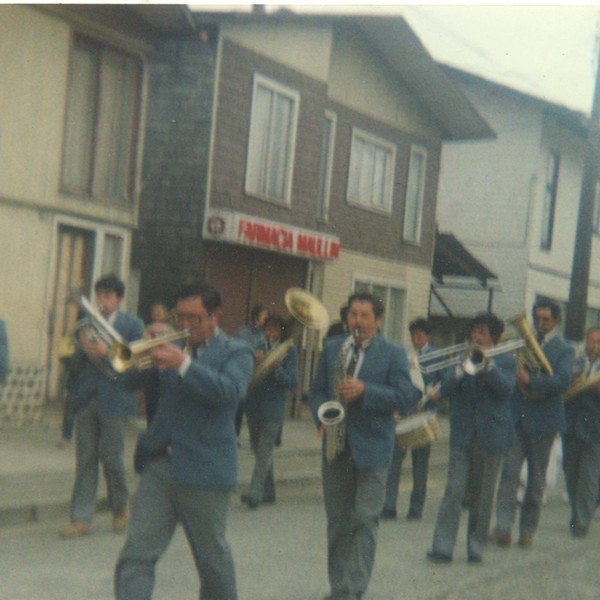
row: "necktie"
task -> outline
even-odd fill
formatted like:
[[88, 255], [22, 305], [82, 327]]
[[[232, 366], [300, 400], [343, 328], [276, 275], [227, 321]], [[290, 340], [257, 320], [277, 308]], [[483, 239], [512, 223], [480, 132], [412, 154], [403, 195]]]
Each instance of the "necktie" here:
[[346, 375], [350, 377], [354, 377], [354, 373], [359, 359], [360, 349], [359, 345], [354, 345], [352, 354], [346, 371]]

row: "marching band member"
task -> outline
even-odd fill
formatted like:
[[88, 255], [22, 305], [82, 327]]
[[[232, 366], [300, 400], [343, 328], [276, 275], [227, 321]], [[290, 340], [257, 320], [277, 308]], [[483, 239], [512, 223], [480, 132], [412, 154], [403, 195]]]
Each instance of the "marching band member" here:
[[585, 351], [575, 362], [572, 381], [577, 382], [577, 377], [583, 377], [587, 383], [586, 387], [571, 399], [567, 400], [565, 405], [566, 419], [566, 430], [563, 436], [563, 467], [571, 511], [570, 528], [574, 537], [580, 538], [586, 536], [597, 503], [598, 483], [600, 476], [600, 328], [595, 327], [588, 330], [585, 342]]
[[[252, 509], [257, 508], [261, 502], [270, 503], [275, 502], [275, 487], [273, 465], [273, 452], [277, 437], [280, 433], [284, 420], [286, 402], [291, 391], [298, 386], [298, 351], [293, 343], [280, 360], [270, 365], [269, 372], [249, 392], [245, 402], [251, 446], [255, 457], [255, 462], [249, 491], [241, 496], [242, 502]], [[284, 320], [276, 315], [270, 315], [264, 325], [268, 348], [266, 356], [268, 356], [279, 347], [285, 328]]]
[[[330, 463], [326, 452], [327, 438], [323, 445], [322, 480], [327, 521], [328, 571], [331, 593], [327, 598], [331, 600], [355, 600], [361, 598], [368, 586], [374, 562], [378, 522], [384, 501], [386, 476], [395, 441], [395, 411], [405, 414], [421, 395], [411, 383], [407, 358], [403, 348], [385, 340], [378, 330], [383, 320], [384, 306], [378, 298], [368, 293], [357, 293], [349, 297], [347, 321], [349, 331], [356, 332], [352, 345], [347, 344], [352, 338], [337, 336], [326, 339], [312, 385], [309, 400], [314, 419], [319, 426], [319, 406], [338, 396], [345, 407], [344, 431], [340, 451]], [[325, 439], [332, 432], [325, 432]]]
[[[450, 397], [450, 448], [447, 485], [439, 510], [434, 531], [432, 549], [427, 554], [428, 560], [438, 563], [448, 563], [452, 561], [460, 520], [463, 497], [467, 491], [469, 511], [467, 542], [467, 554], [469, 563], [480, 563], [487, 538], [497, 475], [501, 463], [503, 450], [514, 443], [514, 430], [511, 417], [510, 400], [516, 381], [516, 358], [508, 354], [499, 354], [492, 359], [486, 358], [485, 365], [474, 374], [467, 373], [461, 365], [446, 372], [438, 394]], [[491, 313], [483, 313], [473, 318], [470, 325], [469, 340], [483, 351], [491, 350], [499, 340], [504, 328], [503, 322]]]
[[228, 336], [218, 328], [222, 314], [221, 294], [213, 286], [201, 283], [187, 286], [178, 294], [175, 313], [178, 327], [189, 331], [190, 352], [186, 353], [177, 344], [169, 343], [157, 346], [151, 356], [160, 372], [158, 409], [149, 429], [139, 436], [134, 458], [136, 471], [142, 474], [132, 504], [132, 513], [125, 544], [120, 553], [115, 571], [115, 599], [120, 600], [146, 600], [152, 597], [156, 565], [170, 543], [178, 522], [181, 522], [193, 555], [201, 585], [200, 599], [237, 600], [237, 593], [233, 558], [225, 536], [230, 496], [237, 480], [237, 455], [234, 416], [252, 373], [254, 360], [252, 350], [248, 344]]
[[517, 509], [517, 494], [522, 464], [527, 459], [527, 484], [521, 507], [519, 529], [519, 547], [531, 548], [540, 517], [549, 458], [556, 434], [564, 430], [565, 422], [563, 394], [567, 389], [571, 380], [574, 356], [574, 349], [559, 336], [558, 327], [561, 320], [561, 309], [555, 302], [545, 299], [537, 301], [533, 308], [533, 317], [541, 349], [552, 370], [552, 374], [542, 372], [530, 373], [520, 364], [517, 369], [517, 386], [513, 399], [513, 414], [516, 430], [516, 445], [506, 452], [497, 495], [496, 526], [490, 537], [500, 546], [507, 547], [511, 542], [511, 532]]
[[[421, 519], [426, 496], [429, 460], [431, 452], [431, 443], [420, 447], [411, 449], [413, 487], [410, 498], [407, 520], [412, 521]], [[402, 465], [407, 452], [396, 445], [387, 477], [385, 501], [381, 516], [384, 519], [395, 519], [397, 515], [396, 508]], [[433, 330], [430, 322], [423, 318], [417, 318], [410, 323], [409, 328], [413, 350], [413, 357], [418, 366], [419, 360], [426, 364], [426, 356], [436, 350], [431, 344]], [[415, 382], [413, 376], [413, 383], [418, 387], [423, 387], [423, 392], [440, 381], [441, 377], [441, 371], [435, 371], [431, 373], [421, 374], [422, 382]], [[436, 411], [436, 403], [428, 399], [424, 406], [424, 410]]]

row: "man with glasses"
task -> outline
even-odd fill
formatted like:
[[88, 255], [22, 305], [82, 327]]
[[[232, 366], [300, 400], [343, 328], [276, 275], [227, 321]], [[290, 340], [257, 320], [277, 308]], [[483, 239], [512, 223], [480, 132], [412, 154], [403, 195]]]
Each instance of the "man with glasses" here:
[[192, 552], [201, 583], [200, 599], [237, 600], [233, 558], [225, 536], [226, 524], [230, 495], [237, 483], [237, 454], [234, 418], [239, 401], [244, 396], [254, 365], [252, 349], [243, 342], [228, 336], [218, 328], [222, 313], [220, 292], [211, 285], [201, 283], [185, 287], [177, 297], [176, 312], [178, 327], [189, 331], [190, 352], [173, 343], [164, 344], [152, 350], [152, 357], [160, 372], [158, 408], [150, 428], [140, 436], [135, 453], [135, 466], [141, 477], [133, 502], [127, 540], [120, 554], [115, 571], [115, 595], [118, 600], [148, 599], [152, 595], [155, 565], [168, 546], [178, 522], [182, 524]]

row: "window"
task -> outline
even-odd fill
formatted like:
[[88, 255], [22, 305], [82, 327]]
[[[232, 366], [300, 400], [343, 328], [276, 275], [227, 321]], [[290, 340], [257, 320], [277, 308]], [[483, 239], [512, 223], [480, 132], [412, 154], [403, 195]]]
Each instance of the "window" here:
[[411, 148], [408, 172], [404, 219], [403, 239], [407, 242], [416, 244], [420, 243], [421, 228], [425, 183], [426, 162], [427, 154], [424, 148], [415, 146]]
[[362, 207], [391, 214], [396, 149], [395, 145], [358, 129], [353, 129], [347, 197], [349, 203], [358, 205]]
[[559, 155], [552, 151], [549, 155], [546, 170], [546, 179], [542, 211], [541, 243], [540, 243], [542, 250], [550, 250], [552, 245], [554, 218], [557, 192], [559, 169]]
[[595, 191], [594, 205], [593, 212], [593, 233], [600, 235], [600, 181], [596, 182]]
[[406, 290], [397, 287], [393, 287], [363, 280], [357, 279], [354, 284], [354, 292], [368, 292], [378, 297], [383, 301], [385, 308], [384, 319], [382, 324], [381, 331], [388, 340], [402, 343], [404, 339], [406, 327], [404, 322], [406, 295]]
[[132, 57], [99, 44], [77, 37], [72, 50], [68, 87], [61, 181], [61, 188], [68, 193], [105, 200], [124, 202], [131, 200], [133, 191], [133, 175], [140, 99], [141, 63]]
[[293, 163], [300, 96], [297, 92], [255, 73], [253, 91], [245, 188], [246, 193], [263, 199], [281, 203], [290, 204]]
[[327, 220], [329, 208], [334, 148], [337, 117], [334, 113], [326, 110], [324, 120], [323, 139], [322, 144], [320, 170], [319, 191], [317, 209], [317, 217], [323, 220]]

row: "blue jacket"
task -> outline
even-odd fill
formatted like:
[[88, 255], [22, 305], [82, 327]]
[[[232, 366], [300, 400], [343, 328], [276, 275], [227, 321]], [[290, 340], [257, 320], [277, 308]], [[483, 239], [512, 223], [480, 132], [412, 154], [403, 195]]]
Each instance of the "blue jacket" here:
[[[346, 414], [347, 438], [352, 457], [357, 468], [363, 470], [386, 469], [390, 464], [395, 443], [395, 426], [394, 411], [406, 415], [419, 400], [420, 392], [411, 384], [408, 361], [405, 350], [400, 346], [386, 340], [378, 333], [366, 348], [364, 360], [356, 377], [365, 383], [365, 392], [363, 398], [348, 405]], [[333, 392], [336, 374], [336, 363], [346, 336], [336, 336], [325, 340], [311, 388], [309, 402], [315, 422], [320, 425], [317, 414], [320, 405], [334, 398]]]
[[529, 390], [535, 397], [527, 397], [518, 387], [515, 392], [513, 410], [515, 419], [525, 433], [532, 435], [549, 436], [565, 430], [565, 419], [563, 395], [570, 385], [572, 374], [574, 358], [574, 348], [559, 337], [554, 337], [543, 346], [543, 351], [553, 370], [553, 375], [539, 373], [530, 375], [530, 381]]
[[[86, 357], [82, 350], [78, 350], [73, 360], [74, 370], [69, 382], [69, 400], [74, 413], [84, 409], [94, 397], [97, 402], [99, 411], [105, 416], [114, 417], [123, 417], [136, 414], [137, 397], [128, 386], [126, 376], [120, 375], [111, 379]], [[144, 332], [143, 322], [136, 316], [124, 313], [118, 312], [114, 324], [114, 329], [129, 343], [143, 338]], [[108, 360], [105, 368], [109, 370]]]
[[513, 446], [515, 439], [515, 435], [511, 409], [511, 400], [516, 384], [516, 357], [506, 354], [496, 356], [489, 368], [476, 375], [471, 376], [462, 372], [459, 367], [447, 370], [441, 385], [440, 396], [448, 395], [450, 402], [450, 445], [463, 448], [468, 446], [476, 439], [482, 448], [489, 451], [498, 451]]
[[140, 435], [136, 451], [136, 461], [143, 455], [147, 459], [163, 455], [170, 447], [172, 456], [172, 475], [177, 482], [200, 488], [228, 491], [233, 489], [237, 482], [237, 442], [234, 424], [234, 419], [238, 404], [244, 395], [253, 370], [254, 359], [252, 351], [248, 344], [228, 336], [221, 330], [209, 341], [200, 355], [194, 359], [183, 378], [177, 371], [168, 370], [160, 373], [158, 409], [149, 429]]
[[298, 353], [296, 347], [292, 345], [283, 359], [247, 396], [245, 402], [245, 408], [248, 415], [259, 415], [266, 420], [283, 421], [285, 414], [285, 405], [291, 390], [298, 386]]
[[[565, 434], [576, 436], [588, 443], [600, 444], [600, 394], [590, 389], [565, 402], [566, 426]], [[581, 355], [575, 362], [573, 374], [577, 375], [585, 371], [585, 357]]]

